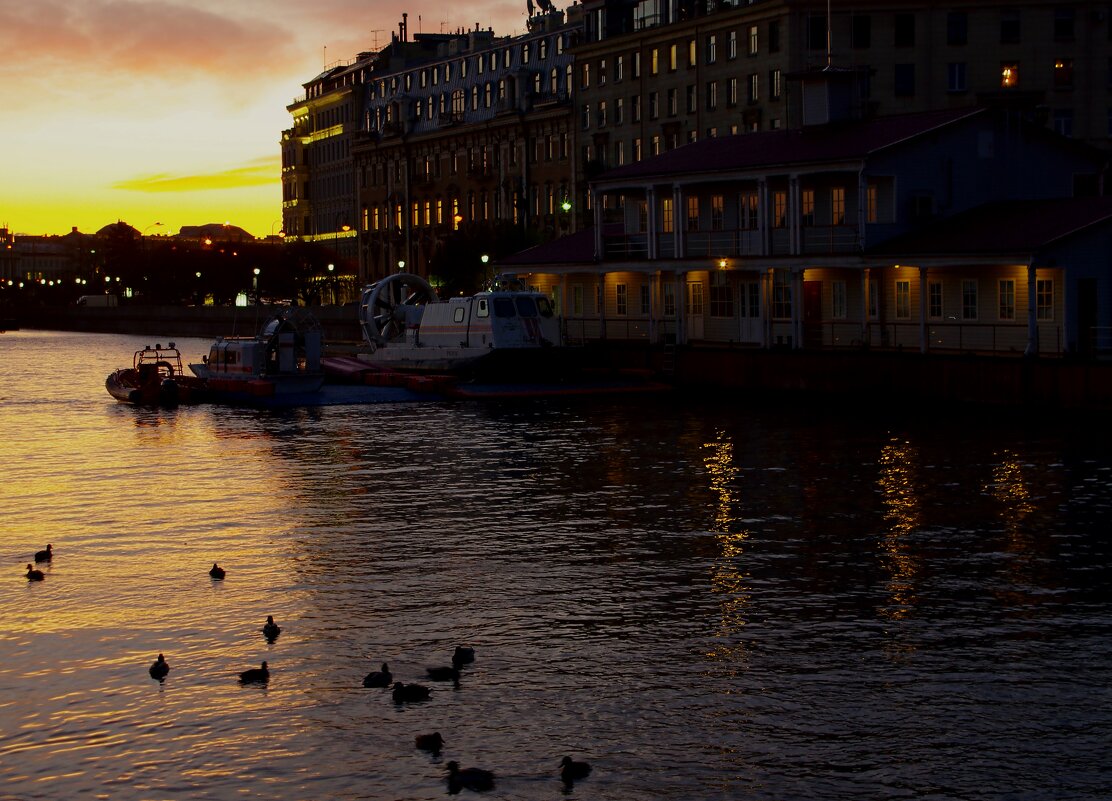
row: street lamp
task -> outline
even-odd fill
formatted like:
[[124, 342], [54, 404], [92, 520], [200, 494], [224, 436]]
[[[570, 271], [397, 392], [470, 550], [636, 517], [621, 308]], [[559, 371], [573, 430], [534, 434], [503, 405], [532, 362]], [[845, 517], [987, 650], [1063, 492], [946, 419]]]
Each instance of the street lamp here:
[[334, 263], [330, 263], [327, 265], [328, 275], [328, 285], [330, 300], [333, 305], [336, 303], [333, 276], [333, 272], [335, 268]]
[[257, 305], [260, 301], [258, 286], [259, 275], [260, 273], [260, 268], [256, 267], [253, 270], [253, 289], [256, 299], [256, 303]]
[[406, 264], [404, 260], [399, 260], [397, 263], [398, 268], [398, 272], [404, 272], [405, 264]]

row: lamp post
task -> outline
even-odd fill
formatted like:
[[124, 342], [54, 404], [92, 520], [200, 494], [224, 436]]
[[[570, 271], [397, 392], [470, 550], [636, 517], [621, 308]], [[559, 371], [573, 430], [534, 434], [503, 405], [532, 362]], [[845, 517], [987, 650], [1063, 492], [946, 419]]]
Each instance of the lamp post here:
[[331, 305], [335, 305], [336, 301], [335, 294], [334, 279], [333, 275], [335, 266], [332, 262], [327, 265], [328, 275], [328, 287]]
[[260, 304], [260, 299], [258, 285], [259, 278], [260, 272], [260, 268], [256, 267], [253, 270], [253, 289], [255, 296], [256, 304]]

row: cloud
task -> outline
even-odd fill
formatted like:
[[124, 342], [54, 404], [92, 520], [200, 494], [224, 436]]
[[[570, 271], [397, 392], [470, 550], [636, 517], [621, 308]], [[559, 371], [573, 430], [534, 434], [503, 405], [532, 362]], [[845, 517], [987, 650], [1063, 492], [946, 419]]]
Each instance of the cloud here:
[[280, 156], [258, 158], [246, 165], [208, 173], [188, 174], [176, 174], [160, 173], [134, 177], [114, 184], [111, 188], [148, 193], [188, 192], [214, 190], [236, 189], [266, 185], [275, 185], [280, 179], [281, 169]]

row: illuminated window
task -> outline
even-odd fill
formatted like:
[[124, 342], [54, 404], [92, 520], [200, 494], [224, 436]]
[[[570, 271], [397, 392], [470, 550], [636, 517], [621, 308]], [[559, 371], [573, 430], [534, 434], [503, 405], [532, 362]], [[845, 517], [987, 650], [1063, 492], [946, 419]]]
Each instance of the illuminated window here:
[[813, 189], [803, 189], [801, 195], [801, 223], [805, 226], [813, 226], [815, 222], [815, 198]]
[[717, 54], [717, 36], [713, 34], [707, 36], [705, 49], [706, 53], [706, 60], [707, 64], [713, 64], [716, 62]]
[[928, 282], [927, 288], [928, 294], [928, 316], [933, 319], [941, 319], [943, 316], [943, 304], [942, 283], [937, 281]]
[[662, 284], [662, 295], [663, 315], [675, 317], [676, 312], [676, 307], [674, 285], [671, 281]]
[[1054, 320], [1054, 283], [1052, 279], [1038, 279], [1036, 282], [1036, 316], [1037, 320], [1050, 321]]
[[790, 319], [792, 315], [791, 274], [788, 270], [773, 270], [772, 303], [772, 314], [774, 318], [783, 319]]
[[742, 192], [739, 197], [739, 228], [747, 230], [755, 230], [758, 226], [758, 196], [756, 192]]
[[759, 30], [757, 25], [751, 25], [748, 30], [748, 55], [757, 55], [759, 52]]
[[711, 229], [717, 231], [723, 230], [724, 226], [724, 196], [720, 195], [712, 195], [711, 200]]
[[678, 64], [678, 45], [674, 44], [670, 46], [669, 53], [669, 71], [676, 71]]
[[878, 222], [878, 188], [876, 184], [868, 184], [866, 194], [866, 222], [870, 223], [874, 223]]
[[673, 207], [673, 203], [671, 198], [661, 198], [661, 231], [668, 234], [674, 230]]
[[699, 199], [695, 196], [691, 196], [687, 198], [687, 219], [686, 230], [691, 231], [699, 231]]
[[836, 225], [845, 225], [845, 189], [841, 187], [835, 187], [831, 189], [831, 224]]
[[650, 74], [656, 76], [659, 72], [659, 49], [654, 47], [651, 52], [650, 65]]
[[895, 282], [895, 310], [897, 319], [910, 319], [911, 315], [911, 304], [910, 281], [906, 280], [899, 280]]
[[1003, 279], [999, 281], [999, 320], [1015, 320], [1015, 282], [1011, 279]]
[[773, 197], [773, 227], [778, 228], [782, 228], [786, 227], [787, 221], [787, 216], [786, 212], [787, 206], [787, 193], [783, 191], [775, 191]]
[[1007, 62], [1001, 64], [1001, 87], [1007, 88], [1017, 86], [1019, 82], [1019, 62]]
[[627, 313], [627, 284], [616, 284], [616, 314], [620, 316], [625, 316]]
[[832, 316], [835, 319], [846, 319], [848, 310], [846, 281], [842, 280], [835, 280], [831, 282]]
[[1074, 76], [1074, 63], [1073, 59], [1057, 59], [1054, 64], [1053, 81], [1054, 88], [1059, 89], [1069, 89], [1073, 88]]
[[687, 284], [688, 290], [688, 312], [693, 316], [701, 316], [704, 312], [704, 307], [703, 284], [700, 282], [691, 282]]

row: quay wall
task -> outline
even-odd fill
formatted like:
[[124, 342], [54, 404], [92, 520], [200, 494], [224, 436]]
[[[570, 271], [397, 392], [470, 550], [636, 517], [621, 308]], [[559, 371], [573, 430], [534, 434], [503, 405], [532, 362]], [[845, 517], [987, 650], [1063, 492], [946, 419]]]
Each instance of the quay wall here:
[[[1076, 359], [927, 354], [883, 351], [819, 351], [763, 350], [738, 347], [689, 345], [671, 348], [613, 341], [585, 346], [584, 364], [655, 370], [682, 387], [698, 390], [727, 390], [749, 395], [780, 393], [805, 398], [828, 398], [875, 408], [897, 405], [926, 406], [944, 403], [1071, 410], [1112, 411], [1112, 362]], [[250, 335], [280, 307], [165, 307], [128, 305], [116, 307], [49, 307], [18, 310], [13, 316], [23, 328], [129, 334], [160, 338]], [[348, 352], [361, 341], [355, 306], [323, 306], [309, 309], [322, 326], [327, 352]]]

